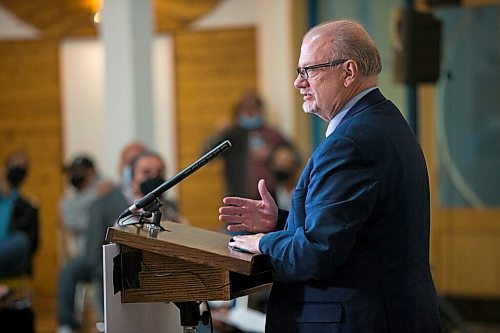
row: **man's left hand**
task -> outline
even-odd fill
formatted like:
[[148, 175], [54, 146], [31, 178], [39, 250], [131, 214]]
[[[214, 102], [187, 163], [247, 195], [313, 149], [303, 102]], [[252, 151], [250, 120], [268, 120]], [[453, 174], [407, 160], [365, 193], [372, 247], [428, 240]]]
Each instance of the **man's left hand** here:
[[251, 235], [238, 235], [233, 237], [231, 243], [230, 241], [229, 246], [238, 248], [257, 254], [261, 254], [259, 247], [259, 243], [260, 239], [266, 234], [260, 233], [259, 234]]

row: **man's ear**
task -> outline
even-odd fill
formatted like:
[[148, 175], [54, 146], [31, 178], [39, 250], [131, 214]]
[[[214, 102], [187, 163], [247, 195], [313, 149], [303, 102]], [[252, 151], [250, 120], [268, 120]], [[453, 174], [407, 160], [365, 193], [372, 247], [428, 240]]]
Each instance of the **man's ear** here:
[[348, 87], [353, 84], [353, 82], [357, 79], [358, 73], [358, 66], [356, 62], [352, 60], [348, 59], [343, 65], [344, 73], [345, 76], [344, 81], [344, 87]]

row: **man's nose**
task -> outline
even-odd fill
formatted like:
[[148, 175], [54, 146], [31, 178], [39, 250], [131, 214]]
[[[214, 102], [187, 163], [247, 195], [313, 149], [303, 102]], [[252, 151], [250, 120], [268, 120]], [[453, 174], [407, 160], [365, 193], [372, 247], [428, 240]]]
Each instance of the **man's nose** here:
[[303, 78], [299, 75], [298, 74], [294, 82], [294, 87], [298, 89], [308, 86], [308, 80]]

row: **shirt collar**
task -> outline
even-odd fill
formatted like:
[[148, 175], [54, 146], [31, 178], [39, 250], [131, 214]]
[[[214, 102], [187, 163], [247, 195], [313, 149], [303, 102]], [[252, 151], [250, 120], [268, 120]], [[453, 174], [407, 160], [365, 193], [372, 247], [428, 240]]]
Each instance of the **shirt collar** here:
[[355, 96], [344, 105], [344, 106], [337, 115], [335, 115], [333, 119], [330, 121], [327, 129], [325, 135], [327, 137], [332, 133], [333, 133], [341, 121], [350, 109], [362, 98], [367, 94], [373, 90], [377, 88], [378, 87], [371, 87], [361, 92]]

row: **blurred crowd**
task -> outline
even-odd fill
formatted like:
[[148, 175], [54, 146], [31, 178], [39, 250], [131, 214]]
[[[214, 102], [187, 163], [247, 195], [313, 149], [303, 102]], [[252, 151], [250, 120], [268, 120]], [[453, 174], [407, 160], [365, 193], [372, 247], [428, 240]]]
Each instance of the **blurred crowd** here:
[[[100, 173], [97, 161], [87, 152], [74, 155], [63, 166], [65, 184], [58, 208], [59, 217], [58, 258], [59, 269], [57, 287], [57, 333], [76, 333], [84, 323], [82, 295], [91, 295], [97, 331], [104, 331], [104, 316], [102, 250], [107, 228], [112, 226], [122, 211], [165, 181], [166, 165], [161, 156], [140, 142], [132, 142], [124, 146], [119, 156], [118, 183], [104, 178]], [[241, 196], [258, 198], [257, 184], [260, 179], [264, 179], [281, 207], [287, 210], [294, 186], [302, 166], [302, 159], [292, 143], [277, 130], [266, 124], [263, 102], [255, 92], [246, 92], [233, 108], [233, 123], [219, 123], [213, 134], [206, 140], [203, 152], [218, 143], [228, 139], [232, 142], [234, 148], [221, 155], [224, 162], [225, 195]], [[30, 168], [29, 157], [23, 150], [8, 155], [2, 169], [0, 180], [0, 331], [8, 331], [12, 328], [19, 332], [34, 332], [33, 313], [29, 301], [29, 292], [18, 294], [18, 289], [29, 288], [12, 282], [29, 278], [33, 272], [33, 256], [39, 244], [39, 222], [37, 202], [20, 190]], [[242, 331], [226, 320], [235, 302], [214, 305], [214, 324], [219, 332]], [[176, 202], [162, 197], [162, 219], [187, 224], [188, 220], [179, 212]], [[250, 301], [250, 306], [265, 313], [267, 294]], [[27, 312], [18, 320], [13, 320], [12, 311], [21, 309]], [[24, 320], [27, 314], [30, 320]], [[26, 324], [21, 327], [22, 320]]]

